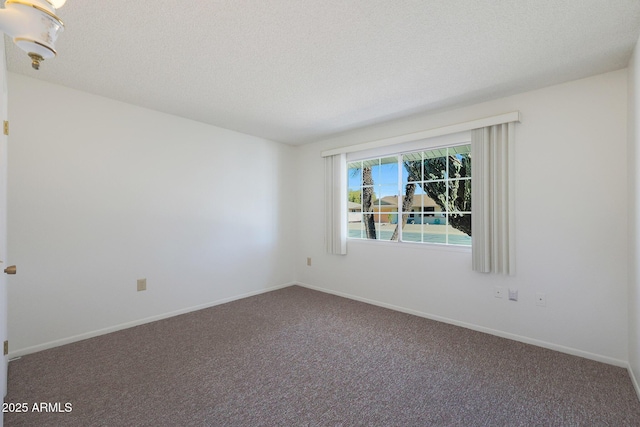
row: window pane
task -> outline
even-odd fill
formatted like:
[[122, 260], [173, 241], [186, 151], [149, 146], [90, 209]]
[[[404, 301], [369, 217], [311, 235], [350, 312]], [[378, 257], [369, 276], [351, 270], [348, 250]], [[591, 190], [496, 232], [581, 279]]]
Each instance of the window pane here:
[[367, 164], [371, 163], [370, 167], [371, 173], [372, 183], [378, 183], [380, 180], [380, 159], [375, 159], [373, 160], [364, 162]]
[[423, 164], [424, 170], [424, 180], [432, 180], [443, 179], [447, 177], [447, 164], [446, 149], [444, 149], [444, 153], [440, 150], [435, 150], [424, 152], [424, 160]]
[[[348, 199], [347, 203], [348, 209], [348, 222], [351, 223], [362, 222], [362, 192], [360, 188], [353, 189], [349, 187], [348, 194]], [[350, 238], [352, 236], [349, 234]], [[351, 228], [348, 229], [351, 230]]]
[[364, 231], [364, 224], [362, 221], [362, 214], [359, 214], [359, 220], [352, 222], [350, 219], [348, 226], [348, 238], [366, 238]]
[[372, 186], [366, 186], [362, 188], [362, 194], [361, 198], [362, 206], [362, 212], [372, 212], [375, 200], [374, 190]]
[[389, 214], [385, 215], [384, 222], [378, 223], [376, 224], [377, 240], [385, 240], [389, 241], [394, 233], [396, 225], [389, 222], [393, 220], [397, 221], [397, 214]]
[[351, 183], [349, 183], [348, 190], [348, 200], [353, 202], [360, 203], [361, 203], [362, 199], [362, 189], [360, 185], [351, 185]]
[[454, 147], [449, 147], [449, 178], [458, 178], [471, 177], [471, 168], [470, 145], [464, 145], [466, 146]]
[[[417, 194], [418, 192], [417, 190], [413, 197], [412, 211], [419, 212], [433, 211], [437, 206], [436, 202], [427, 195], [423, 193], [424, 194]], [[433, 209], [427, 209], [428, 207]]]
[[379, 203], [383, 205], [392, 205], [397, 207], [397, 198], [398, 189], [397, 184], [392, 186], [386, 185], [379, 185], [375, 186], [375, 191], [377, 198], [378, 196], [380, 201]]
[[472, 176], [472, 163], [471, 154], [469, 153], [464, 156], [461, 160], [464, 164], [466, 173], [461, 174], [461, 177], [466, 177], [471, 178]]
[[447, 232], [446, 217], [438, 216], [434, 218], [425, 218], [426, 225], [424, 223], [422, 236], [423, 242], [430, 243], [446, 243], [447, 239]]
[[348, 175], [352, 177], [352, 175], [357, 177], [361, 174], [362, 166], [362, 162], [358, 161], [356, 162], [352, 162], [348, 163]]
[[419, 153], [408, 153], [403, 155], [403, 186], [410, 181], [423, 181], [422, 172], [422, 153], [418, 152]]
[[[416, 198], [415, 193], [411, 199], [412, 200], [407, 200], [407, 199], [405, 195], [402, 196], [402, 201], [399, 205], [399, 211], [406, 212], [412, 212], [413, 208], [414, 207], [416, 202]], [[409, 204], [405, 209], [405, 204], [409, 203], [411, 202], [411, 204]]]
[[375, 177], [374, 179], [376, 184], [393, 184], [397, 189], [398, 175], [398, 162], [397, 157], [380, 158], [380, 165], [378, 169], [377, 181]]
[[352, 188], [353, 187], [358, 187], [362, 185], [362, 171], [361, 162], [353, 162], [348, 164], [347, 177], [348, 187]]
[[398, 213], [395, 211], [381, 211], [376, 217], [377, 223], [388, 224], [394, 224], [394, 226], [397, 222]]
[[471, 212], [471, 180], [453, 180], [448, 182], [449, 188], [448, 192], [449, 200], [448, 210], [451, 212]]
[[377, 160], [373, 161], [362, 161], [362, 174], [361, 185], [365, 186], [374, 184], [374, 177], [373, 179], [374, 174], [373, 170], [376, 166], [378, 162]]
[[[447, 189], [447, 185], [445, 181], [438, 181], [434, 182], [427, 182], [423, 186], [428, 197], [433, 200], [434, 203], [441, 207], [446, 206], [447, 199], [447, 195], [446, 191]], [[446, 210], [445, 208], [440, 210]]]
[[448, 236], [448, 244], [471, 246], [471, 214], [455, 215], [456, 214], [450, 216], [447, 228]]
[[409, 242], [422, 242], [422, 224], [423, 218], [421, 214], [414, 213], [407, 219], [407, 223], [404, 227], [402, 231], [402, 240]]
[[374, 218], [374, 214], [368, 214], [364, 213], [363, 216], [363, 229], [362, 238], [369, 239], [376, 239], [377, 234], [376, 231]]

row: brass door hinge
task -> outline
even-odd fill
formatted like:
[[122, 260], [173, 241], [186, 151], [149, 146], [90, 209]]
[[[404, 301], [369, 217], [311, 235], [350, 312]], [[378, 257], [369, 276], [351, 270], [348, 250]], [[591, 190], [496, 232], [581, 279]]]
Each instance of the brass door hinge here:
[[4, 343], [4, 355], [7, 355], [9, 351], [9, 345], [8, 340], [5, 340]]
[[3, 127], [4, 135], [9, 135], [9, 121], [5, 120], [3, 124]]

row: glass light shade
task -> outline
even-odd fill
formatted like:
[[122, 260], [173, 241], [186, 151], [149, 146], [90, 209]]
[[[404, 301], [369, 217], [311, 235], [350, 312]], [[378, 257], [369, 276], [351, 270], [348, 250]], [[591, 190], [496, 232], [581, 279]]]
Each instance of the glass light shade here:
[[54, 8], [58, 9], [64, 5], [66, 1], [67, 0], [49, 0], [51, 4], [52, 4]]

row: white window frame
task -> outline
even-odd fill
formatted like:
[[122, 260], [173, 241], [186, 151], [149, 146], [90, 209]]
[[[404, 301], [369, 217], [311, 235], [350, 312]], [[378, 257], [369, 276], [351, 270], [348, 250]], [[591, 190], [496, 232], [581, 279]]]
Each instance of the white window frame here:
[[[352, 162], [369, 160], [387, 157], [398, 156], [398, 185], [397, 190], [398, 202], [397, 223], [402, 224], [402, 208], [400, 202], [404, 193], [402, 178], [402, 155], [411, 153], [443, 149], [463, 145], [471, 145], [471, 130], [461, 132], [406, 142], [389, 146], [376, 147], [364, 150], [348, 152], [346, 156], [347, 165]], [[449, 243], [417, 242], [402, 240], [403, 227], [398, 227], [398, 241], [347, 237], [348, 243], [359, 242], [371, 242], [375, 244], [411, 245], [413, 246], [447, 248], [471, 252], [472, 245], [462, 245]], [[348, 193], [348, 182], [345, 182], [345, 186]]]

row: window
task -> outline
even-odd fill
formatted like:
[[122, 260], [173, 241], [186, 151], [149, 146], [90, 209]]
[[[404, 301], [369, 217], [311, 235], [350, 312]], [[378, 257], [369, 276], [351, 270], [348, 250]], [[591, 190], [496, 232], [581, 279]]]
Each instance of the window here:
[[471, 246], [471, 145], [467, 144], [403, 153], [397, 155], [350, 161], [347, 166], [348, 198], [348, 237], [354, 239], [364, 239]]
[[[440, 244], [472, 247], [472, 270], [484, 273], [515, 274], [514, 217], [514, 147], [516, 123], [520, 122], [520, 112], [514, 111], [508, 113], [354, 145], [329, 149], [320, 153], [325, 159], [325, 241], [328, 254], [347, 255], [347, 239], [369, 239]], [[390, 177], [384, 177], [385, 168], [394, 168], [397, 172], [397, 192], [388, 195], [383, 191], [393, 186]], [[473, 216], [471, 212], [471, 191], [473, 195]], [[409, 181], [412, 163], [415, 170]], [[433, 167], [439, 160], [441, 167]], [[470, 236], [473, 226], [473, 244]]]

